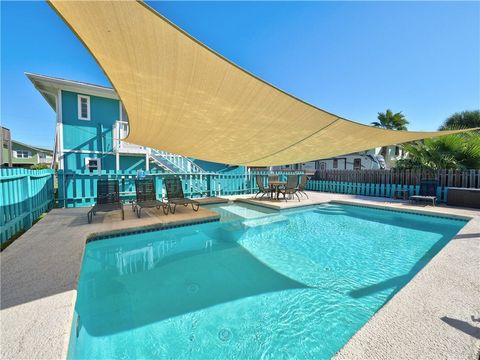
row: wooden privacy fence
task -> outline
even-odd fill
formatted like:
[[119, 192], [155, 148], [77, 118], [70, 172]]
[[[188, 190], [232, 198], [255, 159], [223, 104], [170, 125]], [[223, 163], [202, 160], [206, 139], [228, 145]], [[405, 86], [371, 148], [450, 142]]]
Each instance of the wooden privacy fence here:
[[393, 169], [391, 170], [331, 170], [317, 171], [314, 176], [313, 180], [318, 180], [339, 182], [393, 185], [419, 185], [421, 179], [436, 179], [441, 187], [453, 187], [476, 188], [480, 188], [480, 169], [464, 170], [439, 170], [435, 171], [417, 170], [399, 170]]
[[3, 243], [19, 231], [27, 229], [32, 226], [32, 223], [44, 212], [53, 206], [54, 200], [54, 171], [49, 169], [43, 170], [34, 170], [19, 168], [1, 168], [0, 174], [0, 243]]
[[[212, 173], [178, 173], [174, 174], [168, 173], [159, 173], [152, 171], [145, 175], [154, 177], [156, 186], [157, 198], [165, 198], [165, 191], [163, 187], [163, 179], [167, 176], [178, 176], [182, 179], [183, 189], [185, 196], [192, 197], [230, 195], [250, 194], [259, 191], [256, 182], [256, 175], [261, 175], [266, 185], [267, 183], [267, 175], [278, 174], [281, 180], [286, 180], [286, 176], [294, 174], [299, 175], [304, 172], [252, 172], [244, 174]], [[121, 200], [128, 201], [135, 198], [135, 180], [137, 176], [137, 171], [96, 171], [92, 172], [84, 171], [68, 171], [58, 170], [58, 202], [60, 207], [81, 207], [90, 206], [95, 202], [97, 191], [96, 184], [98, 179], [118, 179], [120, 184]]]
[[463, 171], [451, 170], [440, 170], [432, 172], [417, 170], [329, 170], [317, 172], [315, 177], [307, 183], [307, 190], [348, 194], [383, 197], [393, 197], [396, 190], [408, 190], [408, 196], [418, 195], [420, 186], [421, 179], [435, 179], [438, 181], [437, 196], [441, 202], [446, 202], [448, 193], [448, 187], [480, 188], [480, 170], [477, 169]]

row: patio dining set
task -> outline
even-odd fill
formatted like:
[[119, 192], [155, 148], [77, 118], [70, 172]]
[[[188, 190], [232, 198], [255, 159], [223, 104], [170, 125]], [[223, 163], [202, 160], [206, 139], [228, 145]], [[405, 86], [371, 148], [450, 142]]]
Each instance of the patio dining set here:
[[256, 179], [258, 190], [255, 196], [256, 199], [260, 195], [259, 199], [265, 198], [273, 200], [280, 200], [280, 196], [283, 196], [283, 200], [294, 199], [295, 197], [300, 201], [304, 197], [308, 199], [308, 196], [305, 191], [306, 189], [306, 184], [308, 179], [306, 175], [288, 175], [286, 181], [280, 181], [279, 176], [277, 175], [269, 175], [267, 185], [265, 185], [263, 176], [257, 174]]

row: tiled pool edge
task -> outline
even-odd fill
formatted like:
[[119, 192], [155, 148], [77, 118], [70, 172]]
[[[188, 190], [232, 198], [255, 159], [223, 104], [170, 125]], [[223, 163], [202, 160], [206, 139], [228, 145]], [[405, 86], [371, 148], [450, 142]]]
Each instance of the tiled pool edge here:
[[86, 244], [95, 241], [103, 240], [117, 237], [159, 231], [182, 227], [202, 224], [212, 222], [217, 222], [220, 220], [220, 216], [211, 216], [213, 217], [201, 220], [183, 221], [176, 222], [169, 224], [159, 224], [147, 226], [142, 226], [125, 229], [95, 233], [88, 235], [86, 240]]
[[341, 200], [333, 200], [328, 203], [331, 204], [339, 204], [350, 205], [360, 207], [379, 209], [387, 211], [409, 213], [419, 215], [451, 219], [464, 220], [468, 221], [474, 218], [473, 216], [453, 214], [448, 214], [440, 213], [434, 210], [434, 208], [421, 209], [413, 208], [400, 208], [386, 204], [375, 204], [365, 203], [363, 204], [355, 201]]

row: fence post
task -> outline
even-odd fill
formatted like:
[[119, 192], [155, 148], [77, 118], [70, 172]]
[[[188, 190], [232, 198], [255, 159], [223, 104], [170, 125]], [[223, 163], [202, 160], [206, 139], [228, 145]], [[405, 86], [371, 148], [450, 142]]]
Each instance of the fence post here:
[[28, 213], [29, 211], [28, 218], [28, 225], [27, 229], [31, 227], [33, 223], [33, 218], [32, 196], [32, 192], [31, 175], [30, 171], [26, 171], [26, 176], [25, 178], [27, 182], [27, 193]]

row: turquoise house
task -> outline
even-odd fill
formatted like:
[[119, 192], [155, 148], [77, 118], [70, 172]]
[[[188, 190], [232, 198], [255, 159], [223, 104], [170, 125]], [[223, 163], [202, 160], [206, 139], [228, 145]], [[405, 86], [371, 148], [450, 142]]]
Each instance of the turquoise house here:
[[58, 163], [59, 169], [76, 171], [80, 170], [90, 172], [97, 170], [135, 171], [139, 170], [163, 172], [188, 173], [218, 172], [222, 171], [245, 172], [244, 168], [230, 167], [226, 165], [194, 160], [183, 156], [124, 142], [123, 139], [128, 135], [128, 117], [120, 100], [115, 91], [111, 88], [75, 81], [28, 73], [26, 75], [56, 113], [56, 129], [54, 151], [54, 157]]

